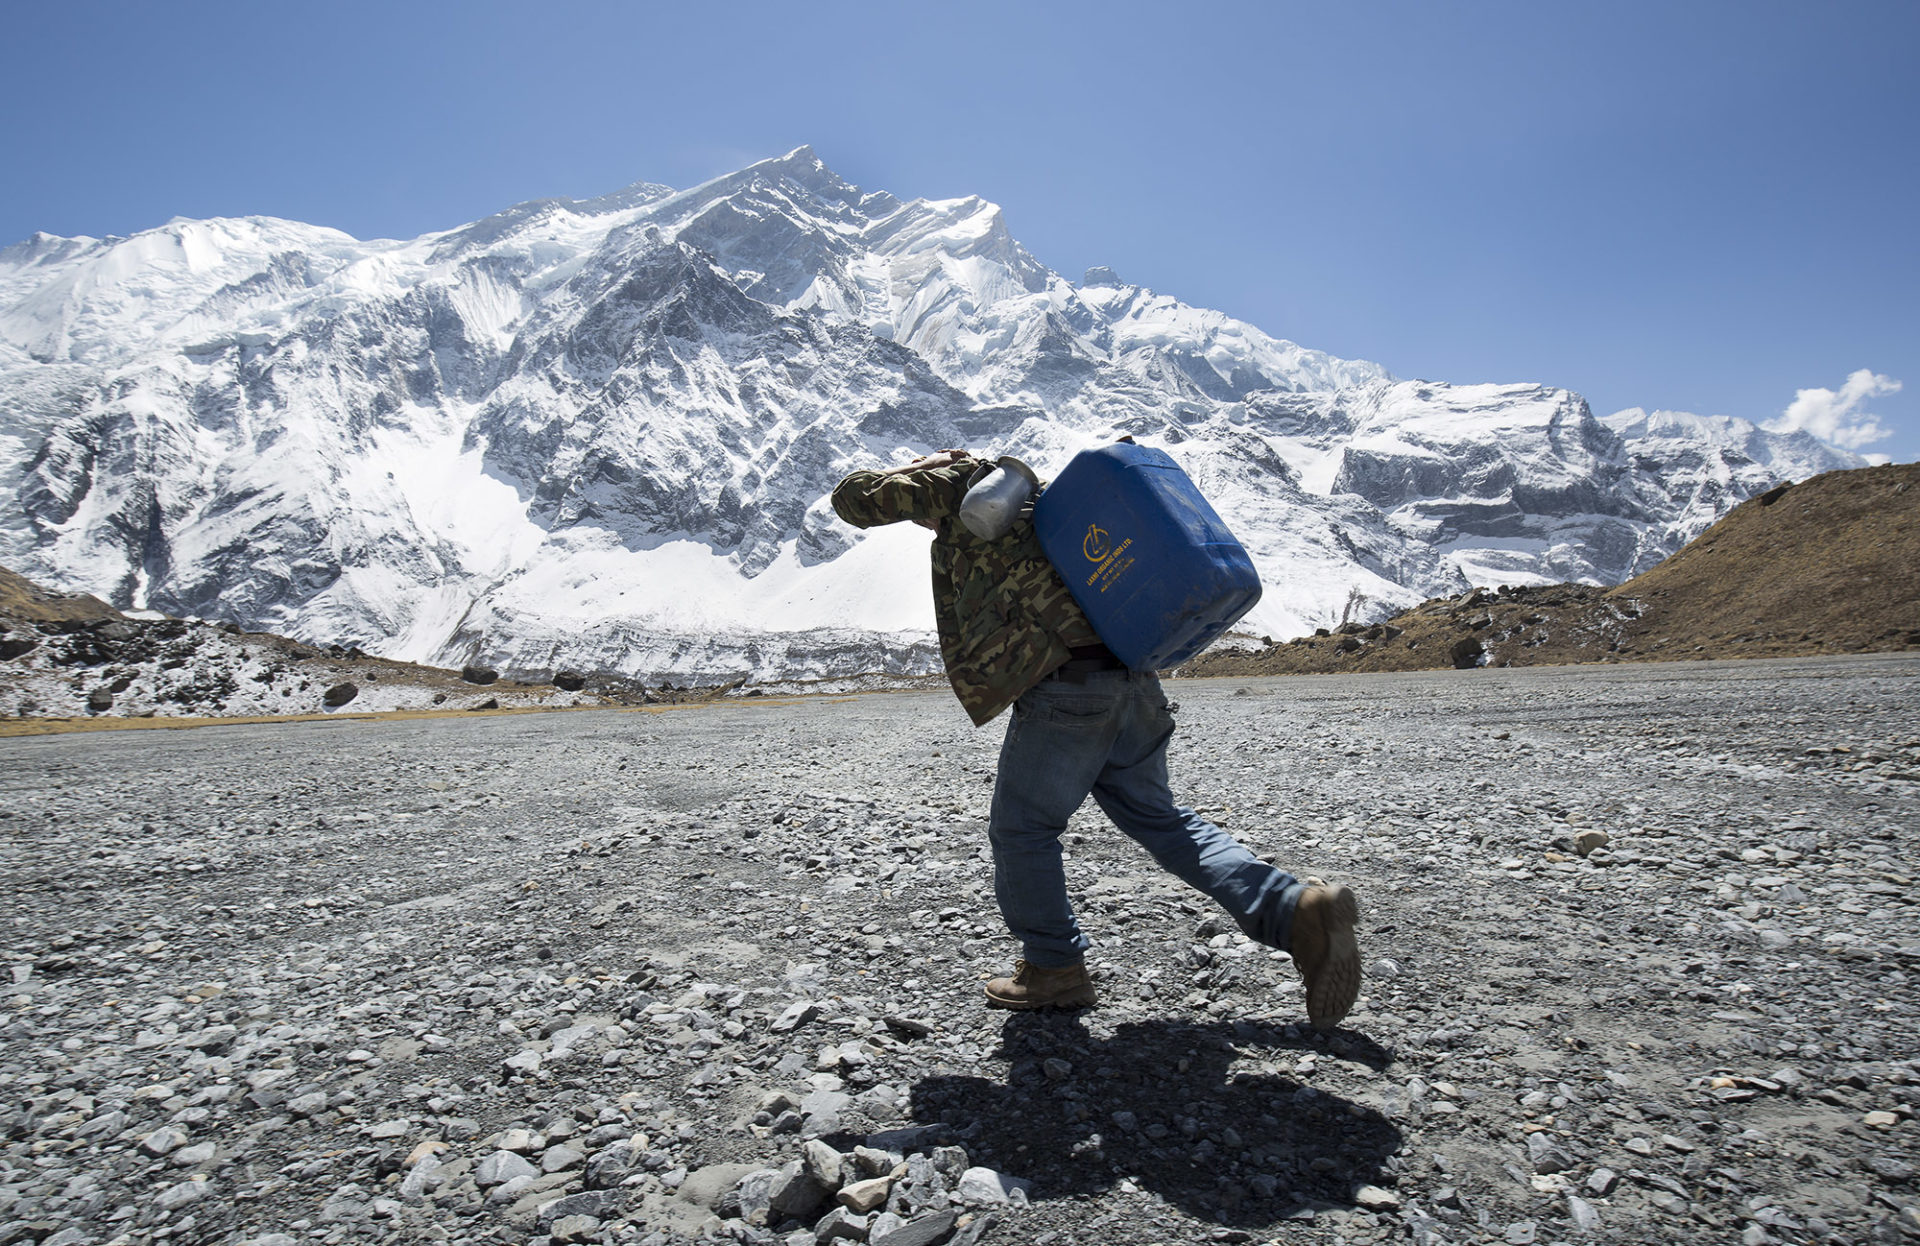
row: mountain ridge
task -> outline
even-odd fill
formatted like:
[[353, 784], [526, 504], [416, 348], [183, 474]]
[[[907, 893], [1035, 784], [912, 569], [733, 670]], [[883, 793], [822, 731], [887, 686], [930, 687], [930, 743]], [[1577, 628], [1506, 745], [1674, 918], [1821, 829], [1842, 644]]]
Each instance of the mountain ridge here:
[[443, 666], [479, 661], [530, 674], [567, 666], [648, 678], [817, 677], [935, 663], [923, 557], [913, 534], [847, 530], [824, 503], [846, 469], [952, 445], [1021, 456], [1050, 474], [1077, 450], [1125, 434], [1163, 445], [1187, 467], [1253, 554], [1270, 591], [1249, 626], [1285, 634], [1329, 621], [1357, 590], [1375, 614], [1479, 582], [1618, 581], [1655, 563], [1742, 499], [1795, 476], [1863, 462], [1844, 452], [1737, 423], [1596, 419], [1576, 393], [1547, 385], [1466, 386], [1395, 378], [1377, 363], [1338, 359], [1106, 274], [1075, 286], [1027, 253], [984, 199], [908, 200], [851, 186], [805, 147], [682, 191], [642, 182], [590, 200], [536, 200], [415, 240], [370, 240], [268, 217], [176, 222], [120, 240], [37, 238], [0, 252], [0, 561], [59, 588], [92, 591], [119, 606], [204, 617]]

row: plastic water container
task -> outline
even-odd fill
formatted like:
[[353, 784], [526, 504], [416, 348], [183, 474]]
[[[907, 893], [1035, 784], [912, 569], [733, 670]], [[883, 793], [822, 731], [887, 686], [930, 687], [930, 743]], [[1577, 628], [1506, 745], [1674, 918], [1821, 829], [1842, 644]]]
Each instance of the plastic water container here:
[[1173, 458], [1159, 450], [1125, 442], [1079, 453], [1035, 501], [1033, 519], [1042, 548], [1110, 651], [1134, 670], [1166, 669], [1195, 656], [1253, 607], [1261, 595], [1260, 579], [1247, 553]]

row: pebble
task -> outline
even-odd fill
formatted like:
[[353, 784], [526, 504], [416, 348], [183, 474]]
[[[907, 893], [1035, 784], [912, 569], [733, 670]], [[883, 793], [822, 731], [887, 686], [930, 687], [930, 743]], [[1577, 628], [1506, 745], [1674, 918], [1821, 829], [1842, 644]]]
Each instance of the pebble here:
[[172, 1211], [196, 1203], [213, 1193], [213, 1182], [196, 1178], [169, 1186], [159, 1192], [154, 1199], [154, 1204], [165, 1210]]
[[329, 1104], [327, 1094], [320, 1092], [312, 1092], [294, 1098], [286, 1103], [287, 1110], [296, 1116], [303, 1117], [314, 1116], [325, 1110]]
[[1527, 1136], [1527, 1146], [1534, 1173], [1548, 1175], [1566, 1171], [1574, 1166], [1574, 1160], [1565, 1149], [1555, 1144], [1549, 1136], [1543, 1133], [1534, 1133]]
[[187, 1145], [189, 1138], [185, 1131], [171, 1126], [163, 1126], [142, 1138], [139, 1143], [140, 1149], [154, 1156], [165, 1156]]
[[1913, 1164], [1906, 1161], [1884, 1156], [1866, 1156], [1861, 1162], [1861, 1166], [1890, 1184], [1902, 1184], [1912, 1181], [1917, 1173]]
[[1667, 1191], [1655, 1191], [1648, 1195], [1649, 1203], [1670, 1215], [1681, 1216], [1687, 1215], [1690, 1209], [1688, 1200]]
[[797, 1001], [788, 1006], [768, 1027], [772, 1033], [788, 1033], [814, 1019], [820, 1014], [820, 1008], [816, 1003], [809, 1001]]
[[185, 1146], [172, 1153], [172, 1161], [176, 1166], [189, 1167], [204, 1165], [210, 1163], [219, 1152], [215, 1143], [209, 1141]]
[[601, 1221], [594, 1216], [581, 1214], [562, 1216], [554, 1221], [549, 1230], [550, 1241], [561, 1243], [578, 1243], [596, 1240], [601, 1228]]

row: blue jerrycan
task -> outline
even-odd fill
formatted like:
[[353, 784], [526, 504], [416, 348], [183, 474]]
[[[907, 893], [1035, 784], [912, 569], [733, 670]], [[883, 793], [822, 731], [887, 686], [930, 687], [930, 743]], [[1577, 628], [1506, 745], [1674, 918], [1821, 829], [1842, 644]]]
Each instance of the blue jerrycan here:
[[1034, 502], [1033, 520], [1041, 547], [1108, 648], [1132, 670], [1171, 668], [1200, 652], [1252, 608], [1262, 594], [1259, 577], [1247, 553], [1176, 462], [1161, 450], [1124, 442], [1078, 453]]

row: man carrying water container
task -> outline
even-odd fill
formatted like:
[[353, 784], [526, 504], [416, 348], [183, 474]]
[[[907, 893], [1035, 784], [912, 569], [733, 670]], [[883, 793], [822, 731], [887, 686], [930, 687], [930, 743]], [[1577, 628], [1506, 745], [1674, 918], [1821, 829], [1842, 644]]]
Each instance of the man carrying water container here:
[[854, 471], [835, 487], [831, 502], [838, 516], [859, 529], [909, 520], [934, 531], [931, 555], [937, 624], [948, 680], [976, 726], [1014, 707], [999, 759], [989, 822], [996, 898], [1004, 920], [1023, 950], [1012, 975], [986, 983], [989, 1004], [1012, 1009], [1089, 1006], [1097, 997], [1083, 958], [1090, 943], [1077, 924], [1068, 896], [1060, 840], [1070, 818], [1090, 793], [1116, 826], [1147, 849], [1162, 867], [1219, 902], [1250, 938], [1290, 953], [1304, 980], [1309, 1020], [1320, 1029], [1335, 1026], [1351, 1008], [1359, 991], [1358, 904], [1349, 888], [1300, 879], [1262, 862], [1216, 826], [1170, 799], [1166, 753], [1175, 722], [1153, 671], [1131, 670], [1107, 648], [1046, 554], [1027, 514], [1001, 534], [984, 538], [960, 518], [963, 499], [993, 465], [960, 450], [946, 450], [894, 469]]

